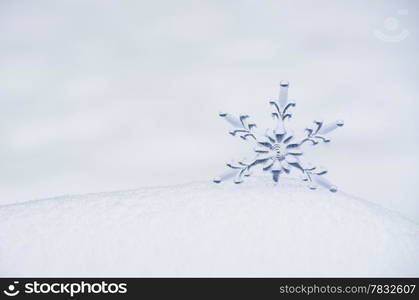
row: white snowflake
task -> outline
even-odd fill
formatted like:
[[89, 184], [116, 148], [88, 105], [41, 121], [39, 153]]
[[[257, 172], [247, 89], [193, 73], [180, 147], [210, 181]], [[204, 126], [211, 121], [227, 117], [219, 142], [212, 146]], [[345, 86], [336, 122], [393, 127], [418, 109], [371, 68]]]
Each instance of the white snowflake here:
[[316, 146], [320, 141], [326, 143], [330, 141], [325, 135], [344, 124], [343, 121], [337, 121], [329, 124], [325, 124], [321, 121], [314, 121], [312, 126], [305, 129], [305, 135], [301, 138], [297, 138], [291, 131], [287, 129], [287, 119], [293, 117], [289, 110], [296, 105], [294, 102], [288, 101], [288, 82], [282, 81], [280, 84], [279, 100], [269, 101], [273, 108], [272, 116], [276, 124], [274, 129], [269, 128], [262, 135], [256, 128], [256, 124], [249, 122], [249, 115], [240, 115], [238, 118], [228, 113], [221, 113], [219, 114], [235, 128], [229, 133], [234, 136], [239, 136], [245, 140], [250, 139], [254, 141], [254, 149], [255, 155], [253, 159], [227, 163], [229, 170], [220, 176], [214, 179], [214, 182], [219, 183], [233, 177], [236, 184], [243, 182], [243, 178], [251, 175], [250, 171], [256, 166], [261, 166], [263, 171], [271, 171], [274, 182], [278, 182], [280, 175], [290, 173], [292, 169], [297, 169], [300, 173], [303, 181], [308, 183], [309, 188], [314, 189], [321, 186], [333, 192], [337, 191], [336, 186], [332, 185], [323, 175], [328, 172], [325, 168], [312, 165], [301, 160], [303, 153], [301, 147], [304, 143], [309, 142]]

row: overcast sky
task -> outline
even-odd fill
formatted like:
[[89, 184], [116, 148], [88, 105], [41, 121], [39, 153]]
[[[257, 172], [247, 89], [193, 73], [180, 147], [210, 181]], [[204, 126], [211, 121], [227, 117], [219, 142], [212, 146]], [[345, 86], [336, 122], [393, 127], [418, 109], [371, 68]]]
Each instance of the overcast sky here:
[[290, 97], [297, 102], [294, 115], [296, 129], [301, 129], [315, 118], [330, 120], [345, 119], [345, 127], [337, 131], [330, 146], [311, 149], [310, 159], [329, 168], [329, 177], [341, 190], [401, 212], [413, 219], [419, 219], [418, 166], [419, 61], [418, 22], [419, 4], [415, 1], [382, 0], [378, 1], [302, 1], [106, 1], [102, 0], [40, 1], [0, 0], [0, 204], [10, 203], [67, 194], [110, 191], [211, 179], [223, 170], [225, 161], [246, 153], [246, 145], [227, 134], [229, 128], [216, 114], [221, 110], [236, 113], [247, 112], [262, 127], [270, 122], [268, 100], [277, 96], [280, 79], [290, 80]]

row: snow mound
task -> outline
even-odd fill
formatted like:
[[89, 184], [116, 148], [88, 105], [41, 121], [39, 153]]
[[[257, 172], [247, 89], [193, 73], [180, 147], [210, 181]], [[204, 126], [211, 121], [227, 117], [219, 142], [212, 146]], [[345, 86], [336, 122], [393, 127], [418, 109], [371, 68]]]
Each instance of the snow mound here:
[[248, 276], [419, 276], [419, 226], [396, 214], [368, 202], [348, 196], [341, 192], [311, 191], [295, 180], [283, 180], [279, 187], [272, 184], [268, 178], [253, 178], [242, 185], [226, 184], [199, 183], [157, 188], [145, 188], [131, 191], [59, 197], [0, 207], [0, 276]]

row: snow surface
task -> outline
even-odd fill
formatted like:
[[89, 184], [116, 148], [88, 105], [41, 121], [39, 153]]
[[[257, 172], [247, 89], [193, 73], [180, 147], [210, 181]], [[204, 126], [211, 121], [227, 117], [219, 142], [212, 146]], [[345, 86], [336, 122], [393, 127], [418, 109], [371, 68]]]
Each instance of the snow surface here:
[[419, 276], [419, 225], [383, 208], [340, 192], [334, 194], [327, 191], [310, 191], [302, 184], [291, 179], [283, 179], [279, 187], [272, 184], [269, 178], [255, 177], [241, 185], [227, 184], [218, 185], [208, 182], [119, 192], [60, 197], [4, 206], [0, 206], [0, 276], [285, 276]]

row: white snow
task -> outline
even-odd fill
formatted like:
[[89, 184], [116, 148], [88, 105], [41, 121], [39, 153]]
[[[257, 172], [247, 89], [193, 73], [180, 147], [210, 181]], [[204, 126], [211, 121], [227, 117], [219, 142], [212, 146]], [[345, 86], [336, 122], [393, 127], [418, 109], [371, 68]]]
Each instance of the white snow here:
[[225, 184], [218, 185], [207, 182], [120, 192], [60, 197], [4, 206], [0, 206], [0, 276], [258, 276], [419, 276], [419, 226], [397, 214], [363, 200], [348, 196], [341, 192], [311, 191], [297, 181], [284, 178], [279, 186], [273, 185], [268, 177], [251, 178], [241, 185]]

